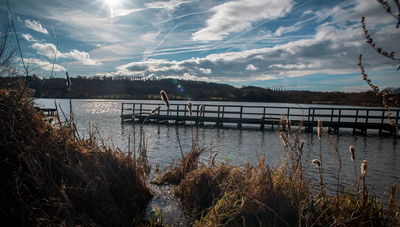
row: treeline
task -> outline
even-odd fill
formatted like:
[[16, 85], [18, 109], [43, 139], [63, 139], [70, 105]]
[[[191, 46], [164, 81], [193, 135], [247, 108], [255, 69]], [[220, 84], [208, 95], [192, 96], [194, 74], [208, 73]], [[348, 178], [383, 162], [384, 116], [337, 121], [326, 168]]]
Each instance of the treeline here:
[[[82, 77], [71, 78], [72, 85], [70, 95], [68, 92], [65, 78], [58, 78], [42, 79], [34, 75], [27, 77], [1, 77], [0, 82], [0, 87], [5, 88], [19, 81], [26, 84], [35, 91], [34, 96], [37, 98], [69, 98], [67, 97], [82, 99], [86, 98], [129, 99], [159, 99], [159, 93], [162, 89], [166, 91], [170, 99], [183, 100], [215, 100], [238, 101], [260, 101], [267, 102], [331, 104], [356, 105], [382, 106], [382, 97], [371, 91], [356, 93], [334, 92], [296, 91], [287, 91], [278, 89], [264, 88], [249, 86], [238, 88], [229, 85], [199, 81], [188, 81], [172, 79], [148, 80], [112, 79], [108, 77], [103, 78], [99, 77], [86, 78]], [[386, 90], [391, 97], [400, 99], [400, 88], [391, 88]]]

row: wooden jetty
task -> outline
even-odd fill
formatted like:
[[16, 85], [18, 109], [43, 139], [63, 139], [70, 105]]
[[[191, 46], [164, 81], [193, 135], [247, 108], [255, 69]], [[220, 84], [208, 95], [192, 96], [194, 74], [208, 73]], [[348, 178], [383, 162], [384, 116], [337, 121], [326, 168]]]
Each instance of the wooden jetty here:
[[[288, 119], [291, 121], [292, 125], [297, 125], [302, 124], [306, 130], [311, 131], [318, 125], [318, 120], [322, 121], [324, 127], [328, 127], [329, 131], [338, 133], [340, 128], [348, 128], [353, 129], [353, 133], [357, 133], [366, 134], [368, 129], [375, 129], [379, 130], [379, 134], [387, 133], [393, 135], [395, 131], [387, 116], [387, 110], [383, 108], [340, 108], [334, 107], [330, 108], [322, 107], [290, 107], [268, 106], [219, 105], [204, 105], [203, 111], [200, 114], [200, 105], [193, 104], [192, 115], [190, 117], [187, 108], [187, 104], [171, 104], [169, 111], [164, 104], [134, 103], [122, 103], [121, 112], [121, 121], [128, 121], [162, 123], [167, 123], [171, 121], [177, 124], [185, 124], [192, 121], [195, 125], [209, 123], [222, 127], [225, 124], [233, 124], [240, 128], [244, 125], [258, 125], [263, 131], [266, 125], [273, 127], [279, 125], [285, 126], [283, 122]], [[400, 109], [392, 110], [391, 118], [395, 124], [399, 124]], [[163, 106], [156, 113], [150, 114], [151, 110], [158, 105]]]
[[57, 113], [57, 109], [55, 108], [45, 108], [35, 107], [38, 111], [43, 112], [45, 116], [55, 116]]

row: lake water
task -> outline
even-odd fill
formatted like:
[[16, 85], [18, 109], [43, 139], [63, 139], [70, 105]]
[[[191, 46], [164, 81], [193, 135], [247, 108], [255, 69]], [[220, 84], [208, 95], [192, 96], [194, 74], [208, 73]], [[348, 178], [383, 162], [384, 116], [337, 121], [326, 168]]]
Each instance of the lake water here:
[[[394, 136], [386, 137], [379, 137], [377, 131], [369, 130], [367, 135], [352, 135], [352, 130], [341, 129], [339, 134], [332, 137], [340, 154], [342, 167], [339, 180], [352, 184], [355, 182], [354, 167], [349, 150], [350, 145], [355, 147], [357, 177], [360, 176], [361, 164], [366, 159], [368, 163], [368, 170], [366, 178], [366, 183], [371, 190], [373, 184], [379, 199], [386, 189], [394, 183], [399, 183], [400, 171], [400, 153], [399, 142]], [[248, 162], [256, 165], [260, 156], [265, 155], [267, 164], [273, 166], [281, 157], [284, 147], [278, 133], [268, 127], [263, 131], [252, 128], [244, 128], [240, 130], [234, 127], [228, 128], [217, 128], [208, 124], [193, 131], [198, 135], [199, 141], [210, 149], [200, 157], [203, 162], [208, 163], [211, 155], [217, 152], [216, 162], [227, 162], [233, 165], [242, 165]], [[161, 101], [153, 100], [148, 101], [108, 100], [73, 100], [72, 102], [76, 125], [81, 136], [87, 136], [88, 129], [92, 126], [97, 126], [101, 136], [109, 146], [117, 147], [123, 151], [128, 151], [128, 141], [130, 141], [131, 151], [138, 142], [140, 124], [126, 123], [121, 123], [121, 102], [128, 103], [138, 102], [154, 104], [154, 108], [160, 103], [165, 110], [165, 107]], [[154, 171], [155, 166], [160, 164], [160, 170], [167, 166], [175, 159], [180, 158], [181, 154], [174, 127], [173, 125], [146, 124], [144, 128], [147, 144], [147, 154]], [[323, 153], [324, 183], [334, 189], [337, 169], [337, 160], [334, 155], [329, 136], [325, 135], [319, 140], [314, 129], [313, 133], [302, 133], [301, 136], [304, 141], [304, 155], [302, 159], [306, 166], [312, 166], [307, 170], [314, 183], [318, 184], [318, 169], [311, 164], [312, 159], [319, 158], [320, 146]], [[163, 210], [166, 217], [173, 220], [182, 216], [181, 221], [185, 221], [175, 199], [171, 196], [167, 186], [163, 187], [152, 186], [158, 196], [149, 205], [149, 211], [156, 207]], [[193, 102], [193, 104], [213, 104], [263, 106], [324, 107], [323, 105], [306, 105], [271, 103], [209, 102]], [[183, 150], [187, 152], [191, 149], [193, 128], [189, 125], [179, 125], [178, 129]], [[55, 103], [62, 108], [65, 113], [69, 114], [69, 100], [63, 99], [38, 99], [34, 102], [39, 106], [54, 107]], [[186, 101], [171, 101], [171, 103], [186, 104]], [[387, 199], [387, 195], [383, 200]]]

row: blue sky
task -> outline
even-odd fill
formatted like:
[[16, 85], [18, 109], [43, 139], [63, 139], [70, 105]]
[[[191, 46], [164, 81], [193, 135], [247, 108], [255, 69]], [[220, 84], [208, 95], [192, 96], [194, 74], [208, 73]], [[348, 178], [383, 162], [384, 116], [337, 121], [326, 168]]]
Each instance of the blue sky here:
[[[74, 0], [9, 0], [25, 61], [29, 62], [32, 73], [49, 79], [56, 50], [56, 35], [58, 43], [57, 63], [54, 68], [56, 77], [64, 77], [66, 69], [71, 76], [134, 75], [148, 77], [188, 79], [230, 84], [239, 87], [243, 86], [278, 87], [289, 90], [340, 91], [352, 92], [368, 90], [368, 86], [363, 79], [357, 64], [359, 54], [363, 54], [364, 67], [372, 82], [382, 87], [400, 87], [400, 80], [396, 62], [378, 55], [365, 41], [360, 21], [362, 16], [366, 17], [367, 28], [377, 45], [388, 52], [400, 53], [400, 29], [396, 29], [396, 21], [381, 6], [376, 0], [240, 0], [233, 1], [219, 0]], [[6, 0], [1, 0], [0, 11], [2, 15], [7, 15]]]

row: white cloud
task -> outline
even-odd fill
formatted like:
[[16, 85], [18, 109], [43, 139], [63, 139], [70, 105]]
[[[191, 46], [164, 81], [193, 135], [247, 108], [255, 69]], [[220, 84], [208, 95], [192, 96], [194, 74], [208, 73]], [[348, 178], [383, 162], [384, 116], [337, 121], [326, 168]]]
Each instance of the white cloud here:
[[[84, 65], [91, 65], [98, 66], [102, 63], [92, 59], [91, 59], [88, 53], [83, 51], [79, 51], [75, 49], [67, 53], [63, 53], [59, 52], [57, 54], [57, 58], [65, 58], [78, 60], [80, 62]], [[57, 50], [56, 46], [53, 44], [49, 43], [39, 44], [41, 43], [36, 43], [31, 46], [31, 47], [37, 50], [38, 53], [47, 57], [51, 59], [53, 59]]]
[[171, 79], [176, 79], [174, 78], [178, 79], [183, 80], [200, 81], [207, 81], [209, 82], [214, 80], [211, 80], [207, 77], [198, 77], [194, 75], [192, 75], [188, 73], [183, 73], [183, 75], [167, 76], [162, 76], [162, 78]]
[[25, 19], [25, 25], [31, 29], [41, 33], [48, 34], [48, 31], [44, 28], [42, 26], [40, 22], [33, 20], [31, 21], [27, 19], [26, 21]]
[[207, 25], [208, 26], [194, 33], [192, 39], [196, 41], [200, 41], [223, 40], [230, 32], [238, 32], [250, 28], [253, 22], [268, 19], [276, 19], [285, 16], [292, 8], [294, 4], [294, 0], [241, 0], [237, 1], [232, 1], [216, 6], [210, 10], [216, 12], [211, 18], [206, 21]]
[[168, 1], [157, 1], [149, 3], [144, 3], [145, 7], [143, 8], [123, 9], [118, 9], [114, 10], [114, 16], [126, 16], [136, 12], [138, 12], [149, 9], [173, 9], [177, 7], [179, 7], [179, 5], [186, 3], [196, 2], [199, 0], [185, 0], [187, 1], [181, 0], [172, 0]]
[[33, 35], [27, 34], [22, 34], [23, 38], [25, 38], [27, 41], [32, 42], [38, 42], [40, 41], [32, 36]]
[[212, 72], [212, 70], [210, 69], [199, 68], [200, 71], [205, 74], [211, 74]]
[[173, 8], [177, 7], [182, 4], [187, 3], [195, 2], [199, 0], [185, 0], [187, 1], [181, 0], [171, 0], [169, 1], [159, 1], [157, 2], [145, 3], [145, 6], [148, 8]]
[[95, 47], [102, 47], [107, 45], [107, 43], [101, 43], [103, 44], [97, 43], [99, 44], [95, 44]]
[[274, 64], [269, 66], [269, 68], [273, 68], [288, 69], [308, 69], [315, 68], [320, 66], [322, 65], [318, 63], [314, 64], [310, 64], [299, 63], [295, 64], [285, 64], [287, 65], [279, 64]]
[[294, 25], [293, 26], [283, 27], [279, 27], [274, 34], [276, 36], [281, 36], [283, 34], [300, 30], [302, 27], [303, 26]]
[[256, 71], [260, 69], [252, 64], [248, 64], [246, 67], [246, 70], [252, 71]]
[[50, 63], [50, 62], [38, 59], [30, 59], [30, 61], [34, 64], [35, 64], [42, 69], [48, 71], [54, 70], [56, 72], [62, 71], [66, 71], [67, 70], [63, 67], [57, 64], [54, 64], [54, 69], [53, 67], [53, 63]]
[[161, 30], [157, 32], [152, 32], [146, 33], [141, 35], [140, 37], [143, 41], [150, 42], [154, 42], [156, 37], [160, 34], [162, 30]]
[[50, 59], [55, 57], [55, 54], [57, 49], [55, 45], [50, 43], [43, 43], [45, 44], [38, 43], [34, 43], [31, 47], [34, 49], [36, 49], [38, 53], [47, 57], [50, 58]]
[[83, 65], [91, 65], [98, 66], [102, 64], [101, 62], [96, 61], [92, 59], [90, 59], [90, 57], [88, 53], [83, 51], [79, 51], [75, 49], [67, 53], [61, 54], [60, 53], [60, 57], [72, 59], [75, 59], [81, 62], [82, 62]]
[[363, 85], [361, 86], [349, 86], [343, 87], [342, 92], [359, 92], [370, 91], [372, 90], [370, 86], [368, 85]]
[[148, 75], [147, 78], [147, 79], [152, 80], [157, 80], [158, 78], [155, 73], [152, 73]]

